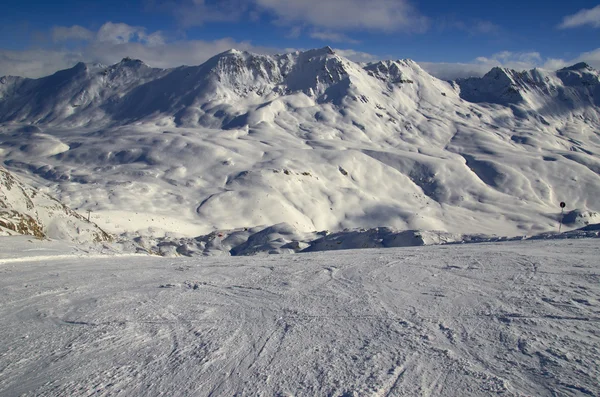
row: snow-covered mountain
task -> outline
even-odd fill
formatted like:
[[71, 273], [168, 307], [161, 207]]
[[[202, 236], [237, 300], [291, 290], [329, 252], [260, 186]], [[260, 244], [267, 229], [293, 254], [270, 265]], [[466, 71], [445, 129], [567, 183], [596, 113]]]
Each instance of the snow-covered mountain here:
[[[249, 112], [269, 105], [277, 99], [300, 95], [309, 98], [317, 104], [346, 105], [359, 101], [364, 105], [370, 103], [368, 93], [374, 97], [370, 108], [390, 97], [390, 93], [403, 84], [414, 84], [410, 78], [418, 75], [427, 80], [428, 88], [451, 91], [447, 84], [431, 77], [412, 61], [382, 62], [364, 67], [335, 54], [331, 48], [326, 48], [277, 56], [258, 55], [232, 50], [216, 56], [200, 66], [178, 68], [167, 70], [154, 69], [137, 60], [125, 59], [113, 66], [80, 63], [71, 69], [58, 72], [51, 76], [35, 80], [3, 76], [0, 88], [0, 122], [24, 122], [38, 125], [81, 126], [121, 125], [142, 120], [170, 120], [177, 126], [198, 127], [233, 128], [251, 123], [247, 118]], [[412, 90], [400, 95], [403, 102], [412, 102], [417, 99]]]
[[93, 223], [89, 222], [83, 217], [77, 213], [48, 195], [39, 191], [24, 183], [0, 166], [0, 235], [32, 235], [39, 238], [52, 238], [77, 242], [98, 242], [111, 241], [112, 237]]
[[140, 61], [126, 59], [115, 65], [82, 64], [37, 80], [9, 77], [0, 78], [0, 152], [8, 169], [28, 176], [70, 206], [91, 211], [102, 226], [113, 232], [141, 230], [145, 234], [198, 236], [215, 230], [248, 228], [286, 223], [302, 232], [362, 227], [388, 226], [400, 230], [413, 229], [512, 235], [528, 234], [555, 229], [560, 218], [559, 202], [563, 200], [574, 214], [571, 228], [595, 219], [600, 209], [600, 84], [599, 73], [583, 63], [554, 72], [537, 69], [527, 72], [496, 68], [483, 77], [448, 82], [432, 77], [411, 60], [385, 61], [364, 65], [349, 61], [327, 48], [274, 56], [257, 55], [233, 50], [218, 55], [202, 65], [163, 70], [151, 68]]
[[461, 89], [461, 97], [467, 101], [476, 102], [486, 102], [512, 106], [519, 106], [522, 112], [516, 112], [519, 117], [539, 117], [542, 121], [544, 117], [559, 118], [580, 117], [598, 124], [598, 106], [600, 106], [600, 73], [584, 63], [577, 64], [554, 72], [538, 69], [520, 72], [514, 70], [496, 67], [481, 78], [462, 79], [457, 82]]

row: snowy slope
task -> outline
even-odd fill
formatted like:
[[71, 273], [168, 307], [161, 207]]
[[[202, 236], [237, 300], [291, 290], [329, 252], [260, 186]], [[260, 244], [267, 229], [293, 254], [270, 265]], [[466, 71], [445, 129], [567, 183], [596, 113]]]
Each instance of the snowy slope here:
[[[600, 320], [599, 246], [596, 240], [580, 240], [427, 247], [243, 258], [197, 258], [193, 259], [48, 257], [26, 261], [30, 249], [46, 242], [22, 243], [20, 261], [0, 261], [0, 396], [118, 395], [173, 396], [292, 396], [596, 396], [600, 394], [600, 338], [597, 331]], [[0, 253], [16, 243], [0, 237]]]
[[461, 89], [461, 97], [472, 102], [488, 102], [511, 106], [514, 110], [516, 116], [536, 118], [543, 123], [550, 125], [545, 118], [580, 118], [586, 121], [598, 123], [598, 106], [600, 106], [600, 73], [584, 63], [580, 63], [554, 72], [538, 69], [520, 72], [503, 68], [495, 68], [481, 78], [472, 78], [456, 81]]
[[267, 227], [285, 222], [299, 233], [387, 226], [397, 229], [437, 230], [452, 233], [482, 233], [514, 236], [555, 230], [560, 216], [559, 201], [566, 201], [573, 216], [567, 230], [598, 221], [600, 189], [599, 87], [598, 72], [582, 64], [554, 72], [538, 70], [523, 73], [496, 68], [483, 78], [446, 83], [429, 75], [410, 59], [359, 65], [326, 48], [269, 57], [231, 50], [200, 65], [164, 70], [150, 68], [139, 61], [125, 60], [111, 67], [82, 64], [42, 79], [3, 78], [0, 88], [0, 152], [8, 169], [25, 176], [75, 209], [89, 210], [102, 227], [114, 232], [133, 232], [156, 236], [200, 236], [219, 230]]
[[119, 63], [111, 66], [79, 63], [70, 69], [60, 71], [51, 76], [38, 79], [26, 79], [7, 76], [0, 80], [0, 121], [25, 121], [29, 124], [39, 124], [60, 123], [64, 126], [75, 126], [92, 123], [103, 123], [107, 113], [102, 109], [118, 99], [125, 92], [142, 83], [159, 77], [163, 72], [158, 69], [153, 69], [139, 61], [126, 58]]
[[84, 243], [111, 241], [112, 237], [101, 229], [95, 224], [88, 221], [77, 213], [53, 198], [23, 183], [4, 168], [0, 166], [0, 235], [30, 235], [40, 238], [52, 238]]

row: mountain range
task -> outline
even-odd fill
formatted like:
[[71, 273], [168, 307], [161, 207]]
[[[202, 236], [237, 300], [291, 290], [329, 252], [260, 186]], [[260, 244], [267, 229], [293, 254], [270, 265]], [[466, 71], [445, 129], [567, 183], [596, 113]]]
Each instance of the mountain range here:
[[537, 69], [522, 72], [496, 67], [483, 77], [444, 82], [428, 74], [411, 59], [357, 64], [326, 48], [273, 56], [229, 50], [200, 65], [161, 70], [127, 58], [112, 66], [82, 63], [39, 80], [8, 76], [0, 78], [0, 153], [5, 167], [80, 212], [91, 210], [94, 221], [110, 232], [169, 237], [196, 236], [216, 231], [286, 224], [301, 232], [385, 226], [400, 230], [436, 230], [452, 233], [481, 233], [514, 236], [556, 230], [562, 214], [558, 204], [564, 200], [570, 215], [566, 229], [600, 221], [600, 72], [582, 63], [556, 71]]

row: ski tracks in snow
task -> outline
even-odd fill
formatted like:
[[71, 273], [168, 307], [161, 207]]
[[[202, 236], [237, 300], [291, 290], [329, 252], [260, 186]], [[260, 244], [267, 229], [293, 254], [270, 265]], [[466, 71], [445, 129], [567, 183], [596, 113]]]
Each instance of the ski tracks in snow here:
[[58, 259], [53, 261], [12, 263], [0, 283], [4, 293], [0, 299], [0, 315], [6, 320], [0, 324], [0, 395], [180, 395], [211, 396], [224, 395], [371, 396], [506, 395], [598, 395], [600, 344], [597, 333], [600, 304], [597, 257], [600, 253], [594, 239], [570, 242], [530, 242], [335, 252], [281, 256], [263, 256], [240, 258], [155, 259], [151, 258]]

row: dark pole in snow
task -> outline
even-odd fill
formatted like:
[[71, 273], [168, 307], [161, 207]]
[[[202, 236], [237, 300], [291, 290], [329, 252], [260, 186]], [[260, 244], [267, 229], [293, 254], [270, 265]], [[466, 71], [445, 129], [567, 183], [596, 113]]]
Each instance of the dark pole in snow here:
[[566, 207], [566, 203], [565, 202], [561, 202], [560, 204], [561, 210], [561, 217], [559, 227], [559, 234], [561, 231], [564, 215], [564, 208]]
[[91, 210], [87, 210], [88, 214], [88, 219], [87, 219], [89, 223], [90, 219]]

